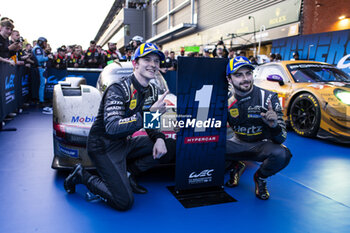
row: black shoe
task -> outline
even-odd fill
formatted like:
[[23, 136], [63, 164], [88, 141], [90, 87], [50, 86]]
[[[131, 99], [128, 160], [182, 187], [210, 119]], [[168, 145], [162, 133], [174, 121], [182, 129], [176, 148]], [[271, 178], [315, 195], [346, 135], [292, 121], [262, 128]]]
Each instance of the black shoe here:
[[65, 179], [64, 183], [64, 187], [66, 191], [66, 192], [70, 194], [75, 193], [75, 186], [76, 184], [80, 184], [82, 183], [83, 173], [84, 168], [83, 167], [81, 164], [76, 164], [78, 165], [75, 165], [74, 171]]
[[269, 193], [266, 186], [266, 179], [260, 178], [256, 172], [254, 175], [255, 189], [255, 193], [258, 198], [263, 200], [267, 200], [269, 197]]
[[246, 165], [242, 162], [238, 161], [239, 162], [235, 163], [233, 168], [229, 171], [230, 177], [230, 178], [226, 183], [225, 185], [228, 187], [234, 187], [238, 186], [240, 178], [245, 169]]
[[138, 185], [133, 175], [130, 175], [129, 178], [130, 185], [132, 189], [133, 193], [140, 194], [145, 194], [149, 191], [147, 189], [142, 186]]
[[37, 106], [40, 108], [44, 108], [45, 107], [45, 103], [43, 102], [38, 102]]

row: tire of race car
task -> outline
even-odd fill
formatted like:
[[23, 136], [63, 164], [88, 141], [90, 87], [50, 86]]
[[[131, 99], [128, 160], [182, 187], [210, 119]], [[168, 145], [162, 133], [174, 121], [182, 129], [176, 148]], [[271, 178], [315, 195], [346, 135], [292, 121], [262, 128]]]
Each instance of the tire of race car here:
[[290, 124], [293, 130], [298, 134], [302, 136], [309, 137], [314, 137], [316, 136], [320, 126], [321, 113], [319, 104], [316, 98], [312, 94], [308, 93], [303, 93], [296, 97], [293, 102], [290, 109], [289, 114], [289, 118]]

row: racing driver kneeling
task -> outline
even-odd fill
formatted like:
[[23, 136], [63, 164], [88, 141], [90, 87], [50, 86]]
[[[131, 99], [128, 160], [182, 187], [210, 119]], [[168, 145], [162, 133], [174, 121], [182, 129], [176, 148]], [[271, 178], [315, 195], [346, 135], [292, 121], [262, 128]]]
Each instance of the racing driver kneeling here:
[[[169, 163], [175, 159], [176, 144], [174, 139], [165, 139], [165, 135], [158, 130], [152, 129], [146, 129], [148, 136], [144, 136], [130, 137], [133, 133], [139, 130], [143, 127], [143, 111], [147, 111], [156, 112], [160, 115], [166, 111], [166, 105], [164, 101], [167, 91], [158, 99], [158, 90], [150, 81], [155, 78], [159, 68], [160, 62], [164, 60], [164, 54], [159, 50], [157, 46], [151, 43], [144, 43], [139, 46], [135, 53], [135, 57], [133, 61], [134, 71], [132, 75], [122, 78], [120, 81], [109, 86], [103, 95], [96, 119], [90, 131], [87, 146], [89, 156], [94, 163], [97, 171], [99, 175], [92, 175], [81, 166], [81, 164], [76, 165], [75, 170], [64, 180], [64, 188], [69, 193], [75, 193], [75, 184], [84, 184], [93, 194], [98, 195], [111, 207], [118, 210], [127, 210], [132, 207], [134, 200], [132, 192], [137, 193], [147, 193], [146, 189], [136, 183], [134, 177], [142, 172], [147, 170], [159, 164]], [[145, 109], [149, 100], [152, 100], [150, 109]]]
[[249, 160], [261, 162], [261, 165], [254, 175], [253, 179], [255, 183], [255, 193], [258, 198], [266, 201], [270, 196], [266, 186], [266, 179], [280, 171], [287, 166], [292, 156], [291, 152], [282, 144], [286, 139], [287, 133], [282, 111], [277, 94], [263, 89], [253, 85], [253, 77], [252, 72], [254, 68], [246, 57], [239, 56], [230, 60], [227, 66], [227, 78], [233, 89], [228, 101], [228, 123], [235, 133], [233, 138], [227, 140], [226, 147], [226, 160], [232, 162], [230, 172], [230, 178], [225, 186], [232, 187], [237, 186], [241, 175], [245, 168], [245, 164], [239, 160]]

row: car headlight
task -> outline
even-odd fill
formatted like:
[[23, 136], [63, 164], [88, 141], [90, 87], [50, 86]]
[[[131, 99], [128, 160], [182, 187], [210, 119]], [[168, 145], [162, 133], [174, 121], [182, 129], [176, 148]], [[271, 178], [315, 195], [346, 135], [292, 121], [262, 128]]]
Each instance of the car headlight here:
[[343, 103], [349, 105], [350, 105], [350, 92], [342, 89], [335, 89], [334, 92], [335, 96]]

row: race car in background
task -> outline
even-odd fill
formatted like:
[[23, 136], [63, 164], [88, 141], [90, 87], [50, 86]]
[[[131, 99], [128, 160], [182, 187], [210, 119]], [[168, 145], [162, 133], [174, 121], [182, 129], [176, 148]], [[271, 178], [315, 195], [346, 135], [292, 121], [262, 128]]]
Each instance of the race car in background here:
[[[53, 95], [53, 133], [54, 155], [51, 167], [55, 169], [69, 169], [73, 168], [75, 164], [80, 163], [87, 169], [95, 167], [87, 154], [86, 145], [88, 135], [91, 127], [97, 115], [102, 95], [108, 86], [133, 72], [133, 67], [131, 62], [114, 62], [104, 68], [98, 79], [96, 87], [86, 85], [86, 79], [77, 77], [70, 77], [56, 85], [55, 84]], [[167, 112], [162, 117], [166, 117], [175, 120], [176, 112], [176, 95], [169, 93], [165, 100], [167, 107]], [[156, 79], [152, 80], [159, 89], [159, 93], [163, 93], [168, 90], [167, 84], [162, 75], [158, 73]], [[175, 132], [169, 127], [166, 129], [161, 128], [166, 137], [175, 138]], [[145, 131], [141, 130], [133, 134], [133, 136], [146, 135]]]
[[318, 137], [342, 143], [350, 143], [350, 78], [347, 74], [333, 66], [326, 63], [307, 61], [280, 61], [282, 62], [268, 63], [257, 67], [254, 72], [254, 83], [258, 86], [278, 93], [285, 119], [296, 133], [302, 136], [309, 137]]

